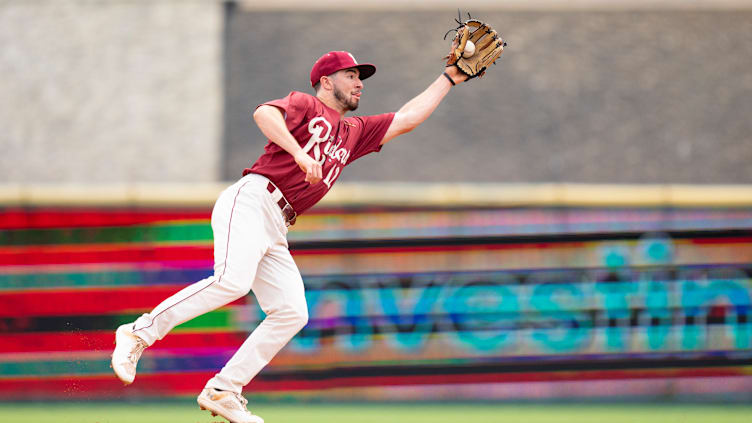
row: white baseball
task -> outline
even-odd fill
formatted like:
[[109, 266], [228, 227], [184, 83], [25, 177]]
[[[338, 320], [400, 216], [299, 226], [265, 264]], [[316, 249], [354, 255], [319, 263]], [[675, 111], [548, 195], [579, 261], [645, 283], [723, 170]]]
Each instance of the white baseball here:
[[462, 55], [464, 58], [468, 58], [474, 55], [476, 49], [474, 44], [472, 41], [468, 40], [466, 44], [463, 52]]

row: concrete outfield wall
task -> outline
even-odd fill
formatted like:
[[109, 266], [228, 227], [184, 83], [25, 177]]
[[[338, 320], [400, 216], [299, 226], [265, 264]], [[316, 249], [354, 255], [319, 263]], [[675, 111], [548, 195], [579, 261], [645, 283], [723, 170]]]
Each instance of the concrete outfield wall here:
[[7, 182], [51, 182], [211, 181], [219, 178], [222, 100], [221, 96], [221, 52], [222, 6], [220, 2], [197, 0], [124, 1], [50, 0], [46, 1], [11, 0], [0, 2], [0, 168], [0, 180]]
[[[224, 3], [218, 0], [0, 0], [0, 182], [21, 183], [71, 182], [76, 183], [210, 182], [236, 179], [244, 167], [260, 155], [265, 141], [249, 116], [258, 103], [286, 95], [289, 90], [311, 91], [306, 81], [312, 61], [329, 49], [349, 49], [361, 60], [375, 62], [380, 70], [367, 84], [359, 113], [366, 114], [395, 110], [439, 75], [447, 44], [439, 38], [452, 24], [457, 9], [446, 0], [417, 2], [412, 10], [394, 10], [408, 3], [368, 1], [354, 5], [338, 0], [312, 4], [294, 0], [275, 2], [241, 1], [231, 8], [225, 34]], [[480, 0], [462, 7], [497, 25], [511, 44], [500, 62], [484, 79], [458, 88], [423, 126], [345, 170], [339, 182], [374, 181], [532, 183], [540, 182], [714, 184], [752, 184], [752, 119], [752, 43], [752, 0], [574, 0], [570, 2], [547, 0], [498, 2]], [[324, 11], [302, 10], [302, 3], [331, 8]]]

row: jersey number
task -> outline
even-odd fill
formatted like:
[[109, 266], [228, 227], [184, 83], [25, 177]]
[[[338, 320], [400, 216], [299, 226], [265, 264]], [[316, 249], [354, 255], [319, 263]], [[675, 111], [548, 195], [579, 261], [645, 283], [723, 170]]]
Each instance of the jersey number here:
[[330, 188], [338, 176], [340, 172], [340, 167], [335, 165], [332, 168], [324, 179], [323, 182]]

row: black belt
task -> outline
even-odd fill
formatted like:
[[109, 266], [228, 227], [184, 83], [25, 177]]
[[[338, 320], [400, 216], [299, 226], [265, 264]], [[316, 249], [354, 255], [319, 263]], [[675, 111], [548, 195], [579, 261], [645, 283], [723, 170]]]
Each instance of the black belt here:
[[[293, 208], [287, 201], [282, 194], [280, 199], [277, 203], [281, 210], [287, 226], [295, 225], [297, 215]], [[267, 189], [270, 194], [279, 189], [270, 181], [267, 186]]]

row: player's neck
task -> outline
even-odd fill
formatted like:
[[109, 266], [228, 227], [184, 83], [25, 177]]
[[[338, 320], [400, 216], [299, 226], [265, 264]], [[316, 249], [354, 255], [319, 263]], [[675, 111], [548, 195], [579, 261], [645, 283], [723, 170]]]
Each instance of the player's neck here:
[[343, 119], [347, 111], [333, 95], [327, 95], [327, 91], [323, 93], [319, 93], [316, 97], [323, 103], [330, 108], [338, 112]]

